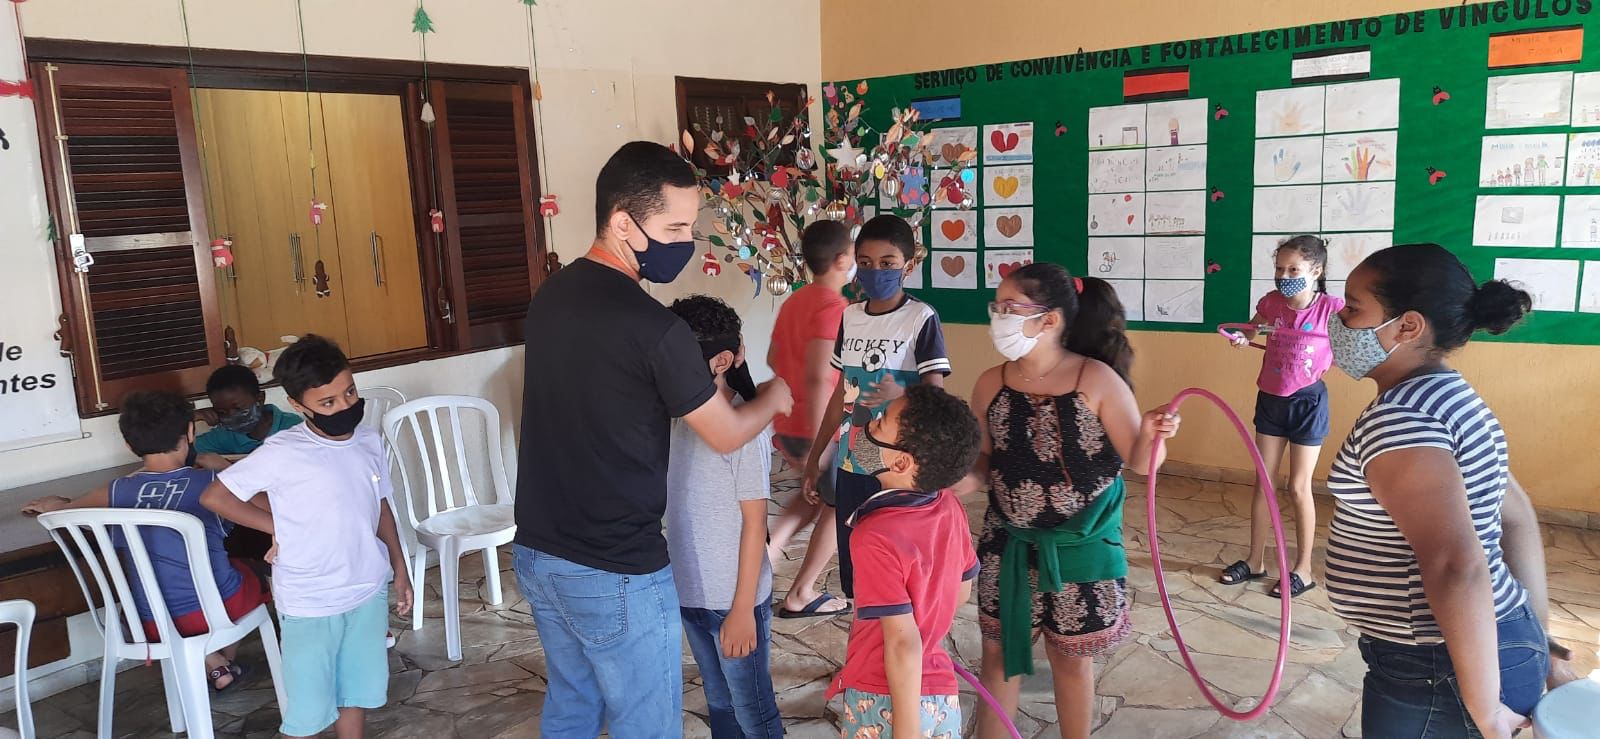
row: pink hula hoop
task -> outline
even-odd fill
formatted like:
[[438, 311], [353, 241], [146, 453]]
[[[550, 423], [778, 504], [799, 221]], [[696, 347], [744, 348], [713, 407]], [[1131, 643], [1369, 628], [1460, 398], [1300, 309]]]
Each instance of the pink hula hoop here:
[[972, 686], [975, 692], [1002, 721], [1012, 737], [1016, 739], [1022, 739], [1019, 731], [1015, 726], [1010, 717], [1002, 708], [994, 697], [984, 688], [979, 680], [957, 662], [952, 659], [952, 665], [956, 673]]
[[[1253, 324], [1243, 323], [1225, 323], [1219, 325], [1217, 331], [1219, 334], [1231, 341], [1241, 337], [1231, 333], [1231, 331], [1260, 330], [1261, 327]], [[1264, 351], [1266, 346], [1252, 342], [1248, 346]]]
[[[1249, 721], [1260, 717], [1269, 710], [1279, 688], [1286, 661], [1291, 625], [1291, 589], [1280, 586], [1281, 620], [1278, 650], [1270, 681], [1258, 704], [1249, 711], [1238, 711], [1220, 701], [1209, 688], [1194, 664], [1175, 617], [1165, 584], [1157, 533], [1156, 482], [1158, 471], [1157, 459], [1164, 443], [1163, 439], [1157, 438], [1153, 447], [1147, 482], [1146, 499], [1150, 547], [1159, 595], [1174, 640], [1185, 665], [1201, 693], [1222, 716], [1238, 721]], [[1220, 409], [1243, 438], [1255, 464], [1261, 489], [1268, 492], [1266, 500], [1270, 512], [1280, 574], [1289, 572], [1281, 518], [1269, 470], [1257, 446], [1242, 421], [1226, 402], [1212, 392], [1198, 388], [1189, 388], [1179, 392], [1168, 406], [1169, 412], [1176, 413], [1180, 405], [1189, 397], [1198, 396], [1208, 400]]]

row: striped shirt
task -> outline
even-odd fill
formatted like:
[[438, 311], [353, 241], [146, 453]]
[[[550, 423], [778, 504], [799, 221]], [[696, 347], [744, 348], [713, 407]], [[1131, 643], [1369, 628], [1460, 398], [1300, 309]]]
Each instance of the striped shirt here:
[[1506, 438], [1495, 416], [1475, 390], [1454, 371], [1411, 377], [1379, 396], [1360, 416], [1334, 461], [1327, 485], [1336, 499], [1326, 562], [1329, 597], [1338, 615], [1369, 637], [1407, 644], [1442, 644], [1442, 633], [1424, 594], [1421, 575], [1414, 551], [1387, 511], [1374, 498], [1365, 478], [1365, 466], [1382, 453], [1411, 448], [1438, 448], [1454, 454], [1461, 472], [1473, 525], [1487, 558], [1497, 619], [1505, 617], [1526, 602], [1526, 592], [1509, 571], [1502, 556], [1501, 504], [1510, 478]]

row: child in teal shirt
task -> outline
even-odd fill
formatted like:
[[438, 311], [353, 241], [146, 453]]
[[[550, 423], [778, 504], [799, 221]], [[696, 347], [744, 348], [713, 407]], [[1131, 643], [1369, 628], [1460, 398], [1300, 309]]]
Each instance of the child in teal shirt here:
[[285, 412], [265, 402], [265, 396], [253, 371], [241, 365], [226, 365], [215, 370], [208, 379], [206, 389], [212, 408], [199, 410], [195, 415], [213, 428], [195, 438], [195, 452], [228, 455], [247, 454], [260, 447], [267, 437], [302, 423], [300, 415]]

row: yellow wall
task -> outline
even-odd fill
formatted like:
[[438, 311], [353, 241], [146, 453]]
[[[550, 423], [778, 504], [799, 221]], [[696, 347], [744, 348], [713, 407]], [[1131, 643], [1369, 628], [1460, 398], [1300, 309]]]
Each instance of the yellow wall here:
[[[1186, 39], [1422, 9], [1447, 4], [1432, 0], [1321, 0], [1315, 3], [1274, 0], [1124, 0], [1114, 3], [993, 0], [983, 3], [925, 0], [909, 13], [905, 4], [822, 0], [822, 71], [826, 80], [879, 76], [1065, 53]], [[1600, 512], [1600, 454], [1595, 454], [1590, 437], [1600, 424], [1600, 348], [1477, 343], [1470, 345], [1452, 360], [1491, 404], [1507, 430], [1515, 472], [1540, 506]], [[1229, 350], [1215, 335], [1141, 332], [1132, 336], [1136, 352], [1134, 379], [1142, 406], [1158, 406], [1184, 387], [1199, 386], [1220, 393], [1249, 421], [1259, 354]], [[1220, 414], [1192, 402], [1170, 458], [1195, 464], [1248, 469], [1248, 457]], [[957, 371], [950, 385], [965, 394], [979, 371], [1000, 361], [981, 326], [947, 326], [947, 339]], [[1325, 475], [1333, 449], [1374, 392], [1371, 383], [1356, 384], [1335, 370], [1328, 378], [1332, 399], [1333, 435], [1323, 454], [1319, 476]]]

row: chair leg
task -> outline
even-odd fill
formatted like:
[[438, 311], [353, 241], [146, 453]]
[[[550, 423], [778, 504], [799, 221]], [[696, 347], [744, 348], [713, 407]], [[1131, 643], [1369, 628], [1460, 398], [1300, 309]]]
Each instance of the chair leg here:
[[204, 639], [200, 638], [193, 644], [176, 649], [172, 659], [168, 660], [177, 672], [177, 679], [188, 724], [188, 739], [213, 739], [214, 735], [212, 716], [209, 703], [210, 686], [205, 665]]
[[426, 561], [428, 548], [419, 544], [412, 557], [412, 569], [411, 578], [413, 590], [412, 630], [419, 630], [422, 626], [424, 615], [425, 586]]
[[459, 553], [456, 542], [452, 539], [446, 538], [441, 544], [439, 554], [448, 659], [458, 661], [462, 659], [462, 651], [460, 634], [459, 593]]
[[489, 547], [482, 550], [488, 593], [487, 605], [500, 605], [503, 600], [497, 547]]
[[170, 722], [174, 733], [181, 733], [187, 730], [187, 720], [185, 716], [185, 706], [178, 675], [176, 663], [171, 659], [164, 659], [160, 661], [164, 691], [166, 699]]
[[[114, 654], [112, 644], [108, 638], [103, 656], [100, 685], [97, 734], [100, 739], [109, 739], [113, 736], [112, 726], [116, 670], [118, 659]], [[116, 627], [116, 622], [111, 620], [109, 628]], [[175, 732], [182, 728], [174, 725]]]
[[258, 630], [262, 643], [266, 660], [281, 716], [286, 711], [287, 701], [283, 676], [282, 659], [279, 640], [271, 617], [265, 619]]

